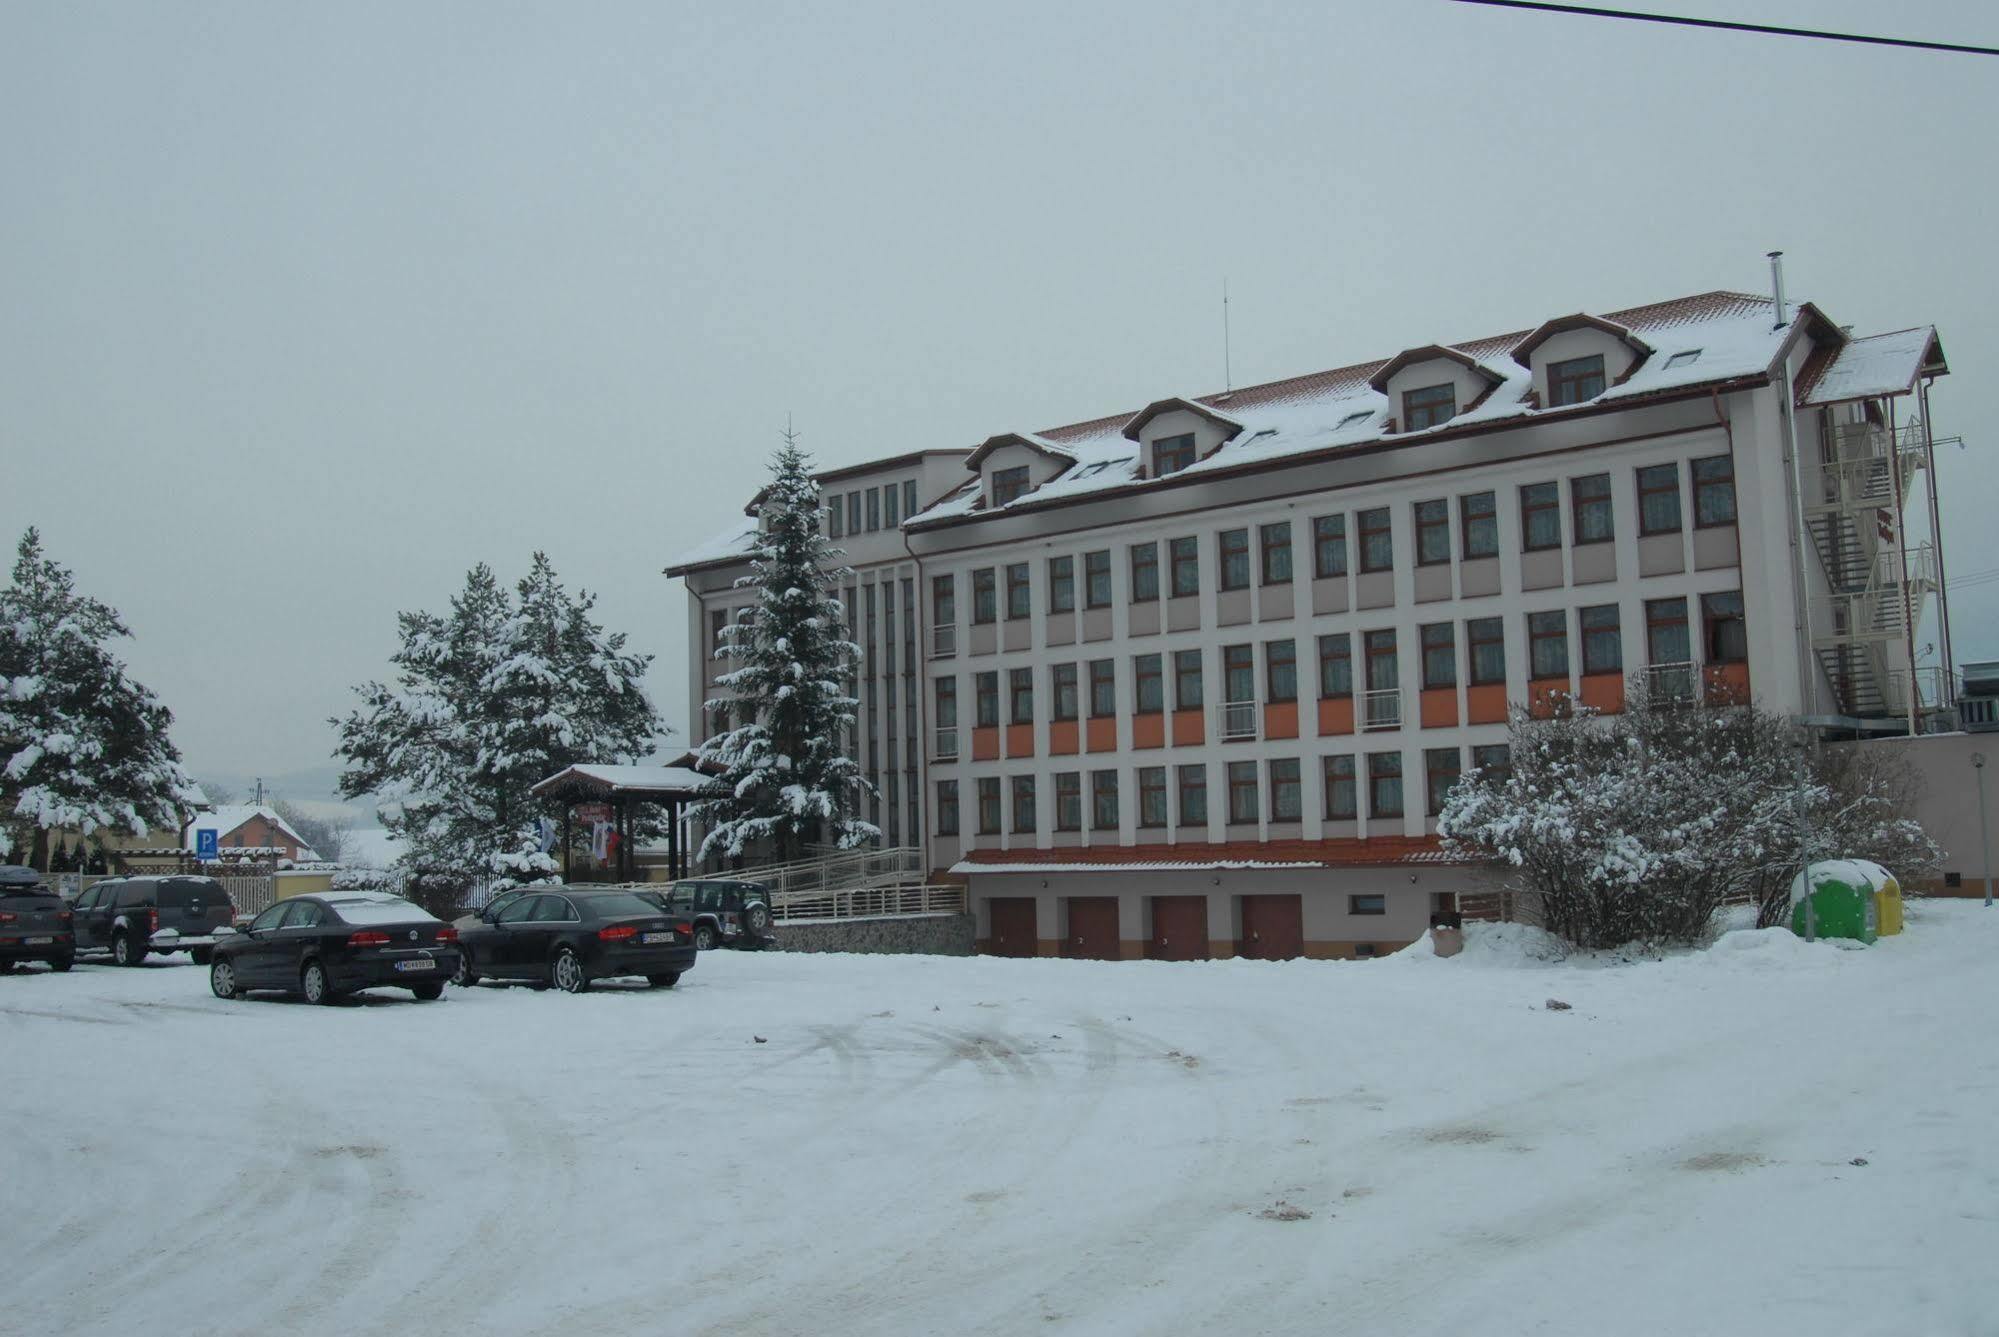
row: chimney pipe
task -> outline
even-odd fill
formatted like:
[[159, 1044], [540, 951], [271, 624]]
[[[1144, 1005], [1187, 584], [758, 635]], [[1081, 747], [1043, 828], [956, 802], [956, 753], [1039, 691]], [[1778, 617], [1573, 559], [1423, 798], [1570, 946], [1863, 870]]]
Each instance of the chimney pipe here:
[[1775, 322], [1772, 329], [1779, 329], [1785, 326], [1789, 320], [1784, 289], [1782, 259], [1783, 251], [1770, 251], [1767, 256], [1770, 262], [1775, 310]]

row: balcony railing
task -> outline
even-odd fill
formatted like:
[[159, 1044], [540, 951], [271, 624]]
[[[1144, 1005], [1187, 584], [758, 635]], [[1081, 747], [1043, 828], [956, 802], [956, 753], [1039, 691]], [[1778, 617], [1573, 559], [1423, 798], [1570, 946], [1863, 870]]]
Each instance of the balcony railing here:
[[956, 653], [956, 636], [957, 626], [955, 622], [933, 625], [931, 640], [931, 658], [945, 658], [954, 657]]
[[1649, 694], [1655, 702], [1691, 702], [1697, 699], [1699, 680], [1698, 666], [1692, 660], [1651, 665], [1646, 670], [1646, 681]]
[[1222, 707], [1221, 724], [1221, 737], [1225, 740], [1254, 739], [1257, 735], [1257, 704], [1253, 701], [1225, 702]]
[[1362, 728], [1368, 731], [1400, 729], [1402, 722], [1402, 696], [1399, 688], [1368, 690], [1362, 694]]
[[958, 729], [954, 726], [943, 726], [935, 729], [934, 759], [938, 761], [954, 761], [959, 757]]

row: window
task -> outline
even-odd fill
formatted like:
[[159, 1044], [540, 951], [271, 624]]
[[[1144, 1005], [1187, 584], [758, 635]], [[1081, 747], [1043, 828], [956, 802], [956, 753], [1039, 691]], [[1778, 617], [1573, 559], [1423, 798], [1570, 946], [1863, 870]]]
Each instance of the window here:
[[1135, 657], [1133, 661], [1135, 681], [1135, 712], [1143, 714], [1158, 713], [1164, 710], [1163, 681], [1163, 660], [1160, 654], [1148, 654]]
[[1257, 767], [1254, 761], [1228, 762], [1226, 769], [1228, 820], [1231, 824], [1254, 824], [1259, 820], [1258, 803]]
[[1374, 410], [1360, 410], [1348, 414], [1339, 421], [1338, 427], [1342, 429], [1352, 427], [1370, 419], [1374, 416]]
[[1078, 673], [1076, 664], [1059, 664], [1051, 667], [1052, 719], [1059, 721], [1072, 721], [1078, 718]]
[[727, 649], [726, 631], [728, 624], [728, 610], [711, 610], [709, 616], [710, 648], [711, 657], [720, 655]]
[[1031, 724], [1033, 720], [1033, 672], [1031, 668], [1014, 668], [1009, 672], [1009, 719], [1012, 724]]
[[1504, 784], [1511, 776], [1511, 758], [1509, 745], [1503, 743], [1474, 745], [1471, 750], [1473, 764], [1483, 781], [1495, 784]]
[[915, 480], [907, 480], [902, 484], [903, 504], [903, 512], [906, 517], [914, 517], [919, 510], [917, 487]]
[[1420, 629], [1423, 686], [1426, 690], [1455, 687], [1456, 681], [1455, 641], [1453, 625], [1449, 623], [1423, 625]]
[[876, 531], [881, 527], [880, 488], [868, 488], [866, 492], [866, 526], [869, 531]]
[[827, 533], [830, 538], [841, 538], [845, 531], [843, 506], [839, 497], [834, 497], [827, 506]]
[[1360, 550], [1360, 570], [1364, 573], [1392, 570], [1393, 564], [1393, 550], [1390, 513], [1386, 507], [1360, 511], [1357, 518]]
[[1677, 463], [1640, 468], [1637, 472], [1639, 504], [1640, 534], [1646, 536], [1668, 533], [1678, 533], [1682, 527], [1680, 500], [1679, 470]]
[[1561, 543], [1559, 485], [1551, 482], [1523, 486], [1520, 490], [1523, 551], [1536, 551], [1559, 547]]
[[1350, 754], [1323, 757], [1323, 771], [1325, 798], [1325, 817], [1330, 820], [1354, 820], [1357, 816], [1357, 793], [1355, 759]]
[[1220, 588], [1225, 591], [1245, 589], [1250, 585], [1248, 530], [1240, 528], [1222, 531], [1219, 536]]
[[955, 729], [957, 722], [956, 677], [944, 677], [935, 680], [934, 689], [935, 711], [935, 725], [939, 730]]
[[1200, 764], [1178, 766], [1177, 773], [1179, 823], [1181, 827], [1204, 827], [1207, 823], [1205, 766]]
[[1118, 773], [1114, 770], [1096, 770], [1091, 774], [1092, 830], [1115, 830], [1119, 824], [1118, 795]]
[[997, 727], [999, 722], [998, 675], [995, 670], [975, 675], [975, 727]]
[[1048, 559], [1048, 608], [1050, 613], [1066, 613], [1075, 610], [1074, 558], [1069, 555]]
[[1587, 402], [1601, 395], [1605, 388], [1604, 361], [1601, 354], [1550, 363], [1547, 369], [1550, 407], [1554, 407]]
[[1017, 620], [1027, 618], [1031, 611], [1030, 568], [1028, 563], [1014, 563], [1005, 568], [1006, 580], [1007, 620]]
[[1585, 675], [1622, 672], [1620, 611], [1616, 604], [1586, 607], [1579, 610], [1582, 644], [1583, 671]]
[[1094, 718], [1110, 717], [1116, 715], [1114, 661], [1109, 659], [1089, 662], [1090, 715]]
[[1653, 665], [1687, 663], [1692, 658], [1687, 621], [1687, 601], [1684, 597], [1646, 601], [1648, 662]]
[[1324, 697], [1338, 697], [1342, 695], [1353, 695], [1353, 638], [1346, 632], [1336, 632], [1331, 636], [1320, 636], [1319, 641], [1319, 696]]
[[1197, 539], [1188, 537], [1171, 540], [1169, 551], [1170, 561], [1171, 591], [1173, 597], [1184, 597], [1198, 595], [1200, 588]]
[[1302, 790], [1299, 761], [1295, 758], [1273, 759], [1268, 762], [1272, 822], [1299, 822], [1302, 818]]
[[1420, 430], [1447, 422], [1455, 413], [1455, 385], [1447, 383], [1405, 391], [1402, 396], [1403, 412], [1403, 427], [1406, 432]]
[[1223, 655], [1225, 702], [1232, 703], [1252, 702], [1254, 698], [1254, 667], [1252, 646], [1245, 644], [1224, 647]]
[[1016, 833], [1033, 833], [1036, 829], [1036, 783], [1034, 775], [1014, 776], [1011, 781], [1012, 809], [1012, 830]]
[[1574, 543], [1578, 545], [1610, 541], [1614, 538], [1610, 479], [1608, 473], [1575, 478], [1571, 483]]
[[859, 534], [862, 530], [862, 494], [858, 491], [846, 494], [847, 528], [848, 534]]
[[1112, 601], [1110, 552], [1106, 549], [1085, 554], [1086, 608], [1108, 608]]
[[894, 484], [883, 488], [884, 527], [891, 528], [898, 527], [900, 522], [900, 491]]
[[1369, 691], [1383, 691], [1395, 688], [1398, 684], [1398, 671], [1395, 630], [1368, 631], [1364, 636], [1367, 687]]
[[1062, 831], [1076, 831], [1081, 829], [1082, 822], [1081, 797], [1081, 772], [1064, 772], [1055, 775], [1056, 809], [1055, 829]]
[[1665, 364], [1665, 369], [1673, 369], [1692, 364], [1698, 360], [1703, 350], [1698, 348], [1674, 353]]
[[1154, 444], [1155, 477], [1163, 477], [1185, 469], [1195, 462], [1195, 439], [1192, 433], [1158, 439]]
[[1448, 564], [1451, 559], [1448, 506], [1442, 499], [1414, 503], [1417, 565]]
[[1197, 649], [1176, 651], [1174, 657], [1176, 710], [1197, 710], [1203, 708], [1204, 700], [1202, 669], [1202, 652]]
[[973, 622], [977, 624], [990, 624], [997, 620], [997, 598], [996, 571], [990, 568], [972, 572], [973, 600]]
[[1346, 575], [1347, 569], [1347, 558], [1344, 515], [1318, 517], [1313, 520], [1314, 574], [1316, 578], [1327, 578]]
[[1157, 601], [1159, 595], [1159, 578], [1158, 547], [1156, 543], [1146, 543], [1131, 546], [1130, 551], [1131, 577], [1131, 599], [1133, 603]]
[[991, 493], [991, 505], [996, 508], [1006, 506], [1026, 493], [1029, 488], [1029, 471], [1026, 465], [996, 470], [992, 474]]
[[1454, 748], [1430, 749], [1425, 751], [1426, 811], [1430, 817], [1438, 816], [1451, 789], [1457, 782], [1461, 773], [1462, 761], [1459, 749]]
[[1369, 813], [1371, 818], [1397, 818], [1403, 816], [1402, 771], [1402, 758], [1398, 752], [1368, 754], [1368, 769], [1370, 788]]
[[1001, 809], [1000, 782], [997, 777], [987, 777], [976, 780], [978, 835], [998, 835], [1001, 827]]
[[934, 626], [950, 626], [955, 624], [955, 577], [950, 575], [933, 576], [932, 587], [932, 615]]
[[1496, 516], [1496, 495], [1491, 491], [1460, 497], [1461, 541], [1464, 560], [1494, 557], [1498, 552], [1498, 536]]
[[1357, 916], [1385, 915], [1385, 894], [1349, 894], [1349, 914]]
[[1297, 698], [1296, 648], [1294, 640], [1284, 639], [1265, 643], [1266, 700], [1273, 702], [1294, 702]]
[[1703, 528], [1733, 524], [1737, 521], [1732, 459], [1728, 454], [1691, 461], [1692, 468], [1696, 527]]
[[1472, 686], [1503, 684], [1506, 680], [1503, 629], [1503, 620], [1499, 618], [1472, 619], [1466, 623], [1469, 665], [1469, 681]]
[[1746, 628], [1741, 593], [1737, 591], [1703, 595], [1702, 600], [1706, 661], [1711, 664], [1745, 662], [1747, 657]]
[[1146, 828], [1161, 828], [1166, 826], [1168, 816], [1166, 772], [1164, 767], [1139, 768], [1137, 774], [1139, 801], [1138, 826]]
[[958, 782], [954, 780], [937, 781], [937, 834], [941, 836], [957, 835], [959, 831], [959, 807]]
[[1564, 610], [1529, 613], [1527, 621], [1530, 650], [1530, 675], [1533, 679], [1568, 678], [1567, 619]]
[[1292, 578], [1291, 526], [1288, 521], [1263, 524], [1259, 530], [1261, 565], [1261, 580], [1264, 585], [1291, 583]]

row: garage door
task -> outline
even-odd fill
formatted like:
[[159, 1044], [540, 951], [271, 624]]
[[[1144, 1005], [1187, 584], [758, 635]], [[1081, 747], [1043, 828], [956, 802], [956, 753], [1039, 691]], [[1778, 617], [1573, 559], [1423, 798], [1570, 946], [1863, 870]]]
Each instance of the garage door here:
[[1207, 919], [1207, 900], [1205, 896], [1156, 896], [1151, 898], [1152, 918], [1152, 934], [1148, 944], [1148, 957], [1161, 960], [1199, 960], [1208, 958]]
[[1279, 960], [1292, 959], [1301, 955], [1303, 946], [1302, 897], [1295, 894], [1244, 895], [1241, 899], [1242, 936], [1238, 946], [1239, 955], [1250, 959]]
[[1031, 897], [991, 898], [987, 901], [992, 932], [986, 950], [988, 954], [1001, 956], [1030, 957], [1036, 955], [1036, 925], [1035, 900]]
[[1114, 960], [1120, 957], [1118, 901], [1115, 897], [1068, 898], [1068, 929], [1063, 945], [1063, 954], [1070, 957], [1103, 960]]

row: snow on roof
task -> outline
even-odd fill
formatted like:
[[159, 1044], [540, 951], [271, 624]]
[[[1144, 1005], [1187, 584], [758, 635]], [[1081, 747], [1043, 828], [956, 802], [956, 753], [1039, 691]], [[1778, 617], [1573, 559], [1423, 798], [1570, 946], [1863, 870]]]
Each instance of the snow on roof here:
[[712, 777], [687, 767], [643, 765], [591, 765], [573, 766], [536, 784], [531, 792], [540, 793], [572, 777], [601, 785], [614, 792], [632, 792], [654, 790], [706, 790], [714, 787], [716, 782]]
[[1374, 867], [1402, 864], [1445, 864], [1461, 862], [1446, 851], [1435, 837], [1334, 838], [1327, 840], [1244, 841], [1162, 847], [1067, 848], [1056, 850], [980, 850], [950, 867], [951, 874], [1143, 872]]
[[757, 519], [743, 515], [731, 519], [728, 526], [705, 541], [687, 550], [667, 565], [666, 574], [673, 575], [686, 569], [745, 556], [751, 549], [757, 530]]
[[[1170, 477], [1228, 469], [1283, 456], [1337, 451], [1386, 442], [1416, 441], [1469, 426], [1574, 412], [1579, 406], [1538, 409], [1531, 400], [1531, 373], [1512, 359], [1512, 351], [1535, 331], [1526, 330], [1447, 344], [1498, 382], [1487, 395], [1446, 423], [1424, 431], [1387, 434], [1391, 405], [1368, 383], [1392, 357], [1200, 398], [1197, 403], [1242, 425], [1243, 430], [1203, 460]], [[1767, 374], [1803, 319], [1824, 320], [1808, 303], [1799, 305], [1795, 320], [1774, 328], [1771, 299], [1746, 293], [1713, 292], [1605, 314], [1604, 321], [1627, 330], [1653, 350], [1624, 381], [1608, 387], [1593, 403], [1606, 403]], [[1134, 415], [1123, 413], [1025, 435], [1075, 456], [1075, 464], [1003, 508], [987, 508], [976, 478], [904, 523], [916, 528], [977, 513], [1027, 507], [1084, 494], [1155, 484], [1163, 480], [1140, 478], [1138, 446], [1121, 434]]]
[[188, 828], [185, 837], [185, 848], [191, 851], [197, 849], [197, 833], [203, 830], [216, 830], [219, 841], [249, 822], [259, 817], [286, 834], [301, 850], [304, 858], [315, 861], [318, 856], [305, 839], [297, 832], [269, 805], [221, 805], [208, 812], [196, 813]]
[[[1934, 327], [1928, 325], [1856, 339], [1845, 344], [1824, 368], [1802, 402], [1809, 406], [1821, 406], [1858, 399], [1909, 393], [1925, 366], [1943, 360]], [[1930, 355], [1933, 347], [1937, 354], [1933, 360]]]

